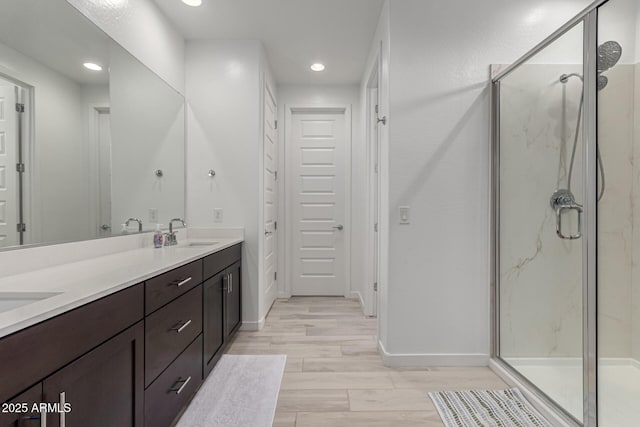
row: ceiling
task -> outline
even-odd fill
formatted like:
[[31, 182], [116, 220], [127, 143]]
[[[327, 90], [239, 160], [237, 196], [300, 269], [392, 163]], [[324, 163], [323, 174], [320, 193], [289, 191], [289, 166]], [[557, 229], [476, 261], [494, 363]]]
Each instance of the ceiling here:
[[[49, 0], [45, 1], [17, 1], [3, 2], [2, 7], [3, 11], [0, 15], [0, 42], [63, 74], [81, 84], [108, 84], [108, 72], [90, 72], [81, 65], [88, 61], [99, 63], [106, 69], [108, 65], [110, 45], [110, 39], [100, 30], [64, 0]], [[11, 71], [11, 64], [6, 64], [0, 57], [0, 65]]]
[[[203, 0], [202, 6], [193, 8], [185, 5], [179, 0], [155, 0], [164, 13], [187, 40], [202, 39], [257, 39], [263, 41], [275, 78], [279, 84], [356, 84], [360, 82], [384, 0]], [[316, 61], [326, 64], [326, 70], [319, 73], [310, 72], [309, 66]]]

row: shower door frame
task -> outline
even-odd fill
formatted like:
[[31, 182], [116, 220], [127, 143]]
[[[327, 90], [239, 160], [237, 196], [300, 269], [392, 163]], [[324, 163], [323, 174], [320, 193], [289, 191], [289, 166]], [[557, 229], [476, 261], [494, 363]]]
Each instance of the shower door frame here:
[[[491, 78], [491, 255], [490, 285], [491, 289], [491, 360], [527, 387], [530, 392], [544, 403], [566, 422], [587, 427], [596, 427], [598, 422], [597, 391], [597, 194], [597, 159], [596, 155], [597, 133], [597, 51], [598, 9], [610, 0], [597, 0], [518, 60]], [[584, 98], [583, 125], [583, 170], [584, 230], [582, 238], [583, 338], [583, 423], [581, 424], [533, 383], [504, 360], [500, 354], [500, 180], [500, 81], [506, 76], [557, 40], [581, 22], [583, 26], [583, 69], [584, 77], [583, 94]]]

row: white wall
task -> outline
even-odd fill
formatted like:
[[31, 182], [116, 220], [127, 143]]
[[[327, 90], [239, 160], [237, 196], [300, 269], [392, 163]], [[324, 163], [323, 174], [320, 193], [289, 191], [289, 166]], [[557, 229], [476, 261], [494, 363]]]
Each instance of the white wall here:
[[[245, 227], [245, 242], [243, 248], [243, 322], [256, 326], [261, 319], [261, 296], [259, 270], [260, 220], [259, 214], [262, 189], [260, 185], [261, 142], [260, 105], [261, 96], [260, 73], [261, 44], [257, 41], [220, 40], [216, 41], [194, 41], [187, 44], [186, 54], [187, 142], [187, 222], [193, 226]], [[214, 208], [223, 208], [223, 223], [214, 225]], [[213, 168], [217, 174], [211, 179], [206, 173]]]
[[[362, 300], [365, 277], [364, 265], [366, 250], [365, 241], [366, 221], [362, 221], [366, 216], [366, 152], [360, 124], [362, 120], [362, 116], [359, 87], [352, 85], [278, 85], [278, 120], [280, 124], [284, 125], [285, 121], [286, 109], [290, 106], [306, 106], [349, 105], [352, 109], [351, 176], [351, 228], [350, 232], [351, 246], [351, 297]], [[280, 169], [282, 176], [286, 173], [284, 161], [287, 155], [286, 151], [284, 126], [281, 126], [279, 134], [279, 147]], [[280, 192], [284, 197], [280, 197], [280, 221], [284, 224], [286, 220], [284, 180], [280, 180]], [[279, 282], [279, 292], [281, 296], [288, 297], [283, 281]], [[284, 233], [280, 237], [282, 246], [286, 243]]]
[[[476, 4], [458, 0], [435, 4], [418, 0], [389, 0], [390, 34], [388, 174], [388, 224], [389, 242], [386, 281], [381, 297], [381, 319], [380, 340], [386, 352], [386, 363], [427, 364], [486, 364], [489, 353], [489, 67], [491, 63], [511, 63], [587, 5], [589, 1], [558, 2], [536, 2], [496, 0]], [[398, 209], [399, 205], [411, 205], [411, 225], [398, 225]]]
[[109, 1], [95, 0], [66, 0], [148, 67], [181, 93], [185, 93], [185, 45], [184, 40], [152, 0]]

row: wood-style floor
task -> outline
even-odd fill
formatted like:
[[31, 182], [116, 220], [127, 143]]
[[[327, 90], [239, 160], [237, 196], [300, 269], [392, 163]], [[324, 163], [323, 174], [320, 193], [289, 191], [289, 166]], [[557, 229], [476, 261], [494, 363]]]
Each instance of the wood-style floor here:
[[236, 354], [287, 354], [287, 360], [274, 423], [274, 427], [360, 427], [399, 427], [414, 426], [443, 427], [442, 423], [428, 395], [428, 391], [480, 389], [502, 389], [508, 387], [489, 368], [455, 368], [395, 369], [385, 367], [377, 351], [376, 336], [376, 320], [367, 318], [363, 315], [358, 302], [341, 298], [319, 297], [296, 297], [289, 300], [277, 300], [267, 318], [265, 326], [260, 332], [239, 332], [227, 353]]

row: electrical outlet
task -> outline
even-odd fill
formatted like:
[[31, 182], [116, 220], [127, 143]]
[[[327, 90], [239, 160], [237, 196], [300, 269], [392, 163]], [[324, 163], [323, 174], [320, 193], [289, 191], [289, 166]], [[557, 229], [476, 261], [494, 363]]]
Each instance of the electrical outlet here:
[[400, 224], [410, 224], [410, 206], [401, 206], [399, 207], [400, 219]]
[[214, 223], [222, 223], [223, 221], [223, 209], [221, 208], [215, 208], [214, 211]]
[[150, 208], [148, 212], [149, 214], [149, 222], [152, 223], [157, 223], [159, 222], [158, 209], [156, 208]]

